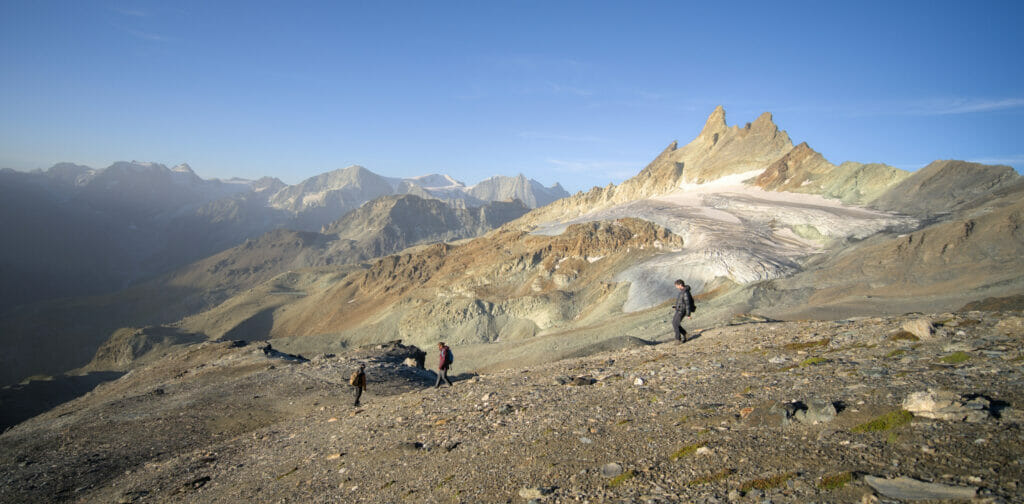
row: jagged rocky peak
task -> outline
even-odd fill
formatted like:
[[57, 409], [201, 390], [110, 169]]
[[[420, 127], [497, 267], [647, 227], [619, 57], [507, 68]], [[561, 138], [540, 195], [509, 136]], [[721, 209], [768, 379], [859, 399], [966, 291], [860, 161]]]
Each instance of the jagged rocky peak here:
[[685, 168], [682, 173], [682, 182], [691, 183], [702, 183], [712, 181], [726, 176], [763, 170], [794, 148], [787, 133], [779, 129], [773, 121], [772, 114], [767, 112], [760, 115], [753, 123], [749, 123], [742, 128], [727, 125], [725, 121], [725, 110], [720, 105], [711, 113], [700, 135], [684, 147], [676, 150], [671, 157], [671, 162], [684, 164]]
[[728, 130], [725, 111], [723, 106], [719, 105], [714, 110], [709, 116], [698, 138], [698, 139], [713, 144], [717, 143], [720, 136]]

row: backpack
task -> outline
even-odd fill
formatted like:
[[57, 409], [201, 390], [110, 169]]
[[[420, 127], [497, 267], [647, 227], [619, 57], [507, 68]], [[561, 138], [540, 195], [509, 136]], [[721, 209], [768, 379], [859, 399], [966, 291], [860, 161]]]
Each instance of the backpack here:
[[454, 362], [454, 356], [450, 348], [451, 347], [446, 347], [446, 361], [449, 366]]
[[350, 377], [349, 384], [353, 386], [357, 386], [359, 381], [359, 371], [354, 371]]
[[689, 297], [688, 307], [690, 314], [694, 313], [696, 308], [694, 298], [692, 294]]

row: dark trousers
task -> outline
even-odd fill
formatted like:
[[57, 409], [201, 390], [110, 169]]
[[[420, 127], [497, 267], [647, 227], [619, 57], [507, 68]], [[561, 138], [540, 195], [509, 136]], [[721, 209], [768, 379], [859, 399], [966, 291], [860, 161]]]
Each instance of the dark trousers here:
[[675, 335], [675, 339], [679, 341], [686, 341], [687, 332], [682, 328], [681, 323], [683, 316], [682, 312], [677, 311], [674, 316], [672, 320], [672, 327]]
[[355, 386], [355, 399], [354, 404], [355, 406], [359, 406], [360, 402], [360, 398], [363, 390], [363, 388], [359, 386]]
[[448, 373], [448, 368], [446, 367], [438, 370], [438, 374], [436, 383], [434, 387], [440, 387], [442, 380], [443, 380], [447, 383], [449, 387], [453, 386], [447, 375]]

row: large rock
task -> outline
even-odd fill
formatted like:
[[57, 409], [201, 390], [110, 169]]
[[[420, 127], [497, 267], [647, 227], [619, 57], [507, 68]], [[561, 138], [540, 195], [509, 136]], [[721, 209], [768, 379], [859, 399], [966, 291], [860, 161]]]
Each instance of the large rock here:
[[931, 389], [925, 392], [916, 392], [909, 395], [903, 402], [903, 408], [917, 416], [941, 420], [952, 421], [981, 422], [990, 417], [990, 401], [980, 396], [968, 399], [947, 390]]
[[961, 487], [935, 483], [929, 483], [903, 476], [891, 479], [870, 476], [865, 476], [865, 482], [875, 490], [886, 497], [908, 500], [941, 500], [950, 499], [969, 500], [974, 498], [977, 493], [977, 487]]
[[832, 421], [837, 416], [837, 411], [833, 403], [830, 401], [819, 399], [812, 399], [803, 404], [804, 408], [798, 409], [793, 415], [796, 420], [802, 423], [811, 424], [824, 423]]
[[906, 331], [912, 334], [921, 340], [933, 339], [935, 332], [935, 328], [930, 320], [922, 318], [918, 318], [904, 322], [901, 327]]

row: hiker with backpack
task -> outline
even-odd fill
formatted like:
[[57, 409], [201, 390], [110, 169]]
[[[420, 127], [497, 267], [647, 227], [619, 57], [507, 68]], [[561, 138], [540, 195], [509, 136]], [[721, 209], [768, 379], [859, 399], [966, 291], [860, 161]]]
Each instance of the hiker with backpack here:
[[450, 367], [453, 361], [453, 355], [450, 348], [443, 342], [438, 342], [439, 354], [439, 364], [437, 381], [434, 388], [439, 388], [443, 379], [447, 383], [449, 387], [453, 386], [447, 375]]
[[355, 388], [355, 397], [354, 406], [356, 407], [360, 406], [360, 398], [362, 393], [366, 387], [365, 364], [361, 363], [357, 371], [353, 372], [348, 383]]
[[692, 313], [695, 308], [693, 298], [690, 292], [690, 287], [686, 285], [682, 279], [677, 279], [674, 284], [678, 291], [673, 307], [675, 311], [672, 321], [672, 326], [677, 343], [685, 343], [687, 340], [687, 331], [680, 325], [684, 316], [692, 318]]

